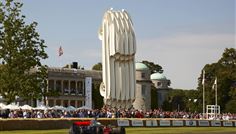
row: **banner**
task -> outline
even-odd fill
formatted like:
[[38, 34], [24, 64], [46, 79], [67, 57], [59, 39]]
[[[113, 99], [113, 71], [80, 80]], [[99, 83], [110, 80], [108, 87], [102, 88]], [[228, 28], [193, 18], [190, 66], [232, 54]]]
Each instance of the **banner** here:
[[170, 120], [160, 120], [160, 126], [170, 126]]
[[157, 123], [157, 121], [155, 120], [146, 120], [146, 126], [150, 127], [154, 126], [158, 126]]
[[186, 126], [196, 126], [196, 121], [194, 120], [186, 120], [185, 122]]
[[131, 126], [129, 124], [129, 120], [117, 120], [117, 125], [120, 126]]
[[173, 120], [172, 122], [172, 126], [183, 126], [183, 120]]
[[92, 109], [92, 78], [90, 77], [86, 77], [85, 80], [85, 106], [91, 109]]
[[224, 121], [223, 124], [223, 126], [233, 126], [233, 122], [231, 121]]
[[205, 120], [199, 120], [198, 122], [198, 126], [209, 126], [209, 121]]
[[221, 121], [217, 121], [213, 120], [212, 122], [211, 120], [211, 126], [221, 126]]
[[132, 126], [143, 126], [143, 120], [132, 120]]

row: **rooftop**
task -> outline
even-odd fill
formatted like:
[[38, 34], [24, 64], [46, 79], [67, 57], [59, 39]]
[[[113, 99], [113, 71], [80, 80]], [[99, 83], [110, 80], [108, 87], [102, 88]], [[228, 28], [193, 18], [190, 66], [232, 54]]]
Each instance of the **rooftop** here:
[[159, 73], [153, 73], [152, 75], [151, 73], [150, 79], [153, 80], [167, 80], [167, 79], [163, 74]]
[[139, 62], [138, 61], [135, 65], [136, 70], [148, 70], [149, 68], [144, 64]]

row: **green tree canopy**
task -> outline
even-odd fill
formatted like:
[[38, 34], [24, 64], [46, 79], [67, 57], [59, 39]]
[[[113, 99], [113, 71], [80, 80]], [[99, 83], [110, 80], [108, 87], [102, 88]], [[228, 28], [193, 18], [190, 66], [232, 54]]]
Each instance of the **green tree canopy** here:
[[165, 110], [172, 111], [178, 111], [178, 110], [180, 111], [185, 110], [186, 105], [185, 104], [186, 97], [185, 94], [185, 90], [175, 89], [173, 90], [171, 90], [168, 94], [164, 103], [163, 104], [162, 108]]
[[157, 90], [154, 86], [153, 84], [151, 87], [151, 97], [150, 95], [151, 99], [151, 109], [155, 109], [158, 108], [158, 103], [157, 94]]
[[[208, 64], [204, 66], [203, 70], [205, 70], [205, 91], [206, 105], [214, 105], [215, 103], [215, 90], [212, 89], [212, 87], [216, 77], [217, 77], [217, 86], [218, 100], [217, 98], [218, 103], [221, 107], [221, 111], [228, 112], [232, 112], [228, 107], [226, 110], [226, 106], [230, 106], [227, 104], [230, 103], [235, 102], [236, 98], [236, 89], [234, 85], [235, 85], [236, 79], [236, 52], [235, 48], [226, 48], [222, 56], [218, 61], [217, 63]], [[202, 73], [199, 79], [198, 84], [199, 96], [202, 96], [202, 78], [203, 80]]]
[[[99, 109], [103, 107], [103, 98], [100, 94], [100, 86], [101, 82], [97, 82], [99, 81], [95, 82], [94, 81], [92, 88], [92, 96], [93, 106], [95, 109]], [[96, 63], [98, 64], [93, 65], [92, 70], [102, 71], [102, 63], [100, 62]]]
[[100, 88], [100, 86], [101, 82], [97, 82], [99, 81], [95, 82], [94, 82], [92, 86], [92, 99], [93, 107], [96, 109], [101, 109], [102, 108], [104, 103], [103, 102], [103, 98], [100, 94], [100, 90], [99, 92]]
[[0, 61], [4, 62], [0, 68], [0, 93], [5, 99], [9, 103], [15, 100], [15, 96], [19, 96], [25, 99], [40, 98], [42, 94], [42, 88], [46, 88], [44, 82], [46, 78], [46, 66], [42, 65], [41, 62], [42, 59], [46, 59], [48, 56], [45, 51], [46, 46], [44, 44], [44, 40], [40, 39], [38, 32], [36, 30], [37, 23], [35, 22], [28, 24], [25, 23], [25, 16], [21, 14], [21, 9], [23, 4], [19, 2], [15, 2], [12, 0], [7, 0], [4, 2], [0, 2]]
[[144, 60], [144, 61], [141, 62], [144, 63], [146, 66], [147, 64], [147, 67], [151, 70], [151, 74], [156, 72], [163, 73], [163, 70], [161, 66], [152, 62]]
[[168, 93], [166, 98], [164, 102], [162, 107], [164, 110], [173, 111], [178, 111], [178, 110], [183, 111], [198, 112], [202, 112], [200, 111], [199, 111], [201, 107], [202, 106], [197, 104], [201, 103], [200, 100], [197, 90], [187, 90], [177, 89], [173, 89]]
[[96, 64], [92, 67], [92, 70], [95, 70], [102, 71], [102, 63], [100, 62]]

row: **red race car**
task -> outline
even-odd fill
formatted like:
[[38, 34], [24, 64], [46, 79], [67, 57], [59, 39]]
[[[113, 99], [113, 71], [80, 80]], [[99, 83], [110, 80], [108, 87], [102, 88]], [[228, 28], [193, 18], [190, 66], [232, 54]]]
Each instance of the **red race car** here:
[[96, 120], [86, 121], [82, 121], [74, 122], [71, 127], [69, 131], [69, 134], [125, 134], [126, 132], [125, 133], [125, 128], [123, 127], [109, 126], [105, 126], [103, 125], [95, 119]]

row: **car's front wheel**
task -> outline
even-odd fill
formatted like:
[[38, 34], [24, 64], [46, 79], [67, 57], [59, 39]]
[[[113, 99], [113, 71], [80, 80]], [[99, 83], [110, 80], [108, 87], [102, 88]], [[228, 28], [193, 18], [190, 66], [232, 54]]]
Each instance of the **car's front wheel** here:
[[70, 134], [82, 134], [83, 133], [83, 129], [81, 127], [74, 125], [71, 127], [70, 126], [69, 133]]

